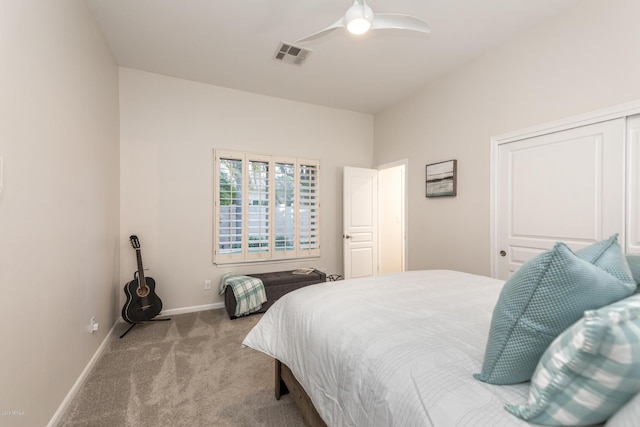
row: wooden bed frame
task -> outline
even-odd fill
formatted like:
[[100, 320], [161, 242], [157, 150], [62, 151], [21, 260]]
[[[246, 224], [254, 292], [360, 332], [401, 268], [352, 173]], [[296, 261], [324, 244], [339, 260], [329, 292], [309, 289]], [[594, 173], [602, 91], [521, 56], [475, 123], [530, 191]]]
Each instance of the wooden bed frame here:
[[281, 396], [290, 393], [299, 409], [305, 424], [308, 427], [328, 427], [322, 419], [317, 411], [308, 395], [288, 367], [277, 359], [275, 359], [275, 398], [279, 401]]

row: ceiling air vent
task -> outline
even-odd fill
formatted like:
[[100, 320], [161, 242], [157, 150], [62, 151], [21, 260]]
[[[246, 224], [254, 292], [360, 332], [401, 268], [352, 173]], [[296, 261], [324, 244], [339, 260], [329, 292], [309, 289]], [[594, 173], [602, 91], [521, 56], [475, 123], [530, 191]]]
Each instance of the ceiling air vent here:
[[293, 45], [289, 43], [280, 42], [278, 49], [274, 55], [274, 59], [283, 62], [297, 65], [301, 65], [311, 53], [311, 50]]

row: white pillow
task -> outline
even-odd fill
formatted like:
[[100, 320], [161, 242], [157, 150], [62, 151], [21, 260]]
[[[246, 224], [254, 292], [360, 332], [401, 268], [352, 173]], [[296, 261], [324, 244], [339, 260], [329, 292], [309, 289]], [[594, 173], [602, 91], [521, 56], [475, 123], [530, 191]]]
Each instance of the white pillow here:
[[627, 427], [640, 425], [640, 393], [638, 393], [609, 419], [605, 425], [605, 427]]

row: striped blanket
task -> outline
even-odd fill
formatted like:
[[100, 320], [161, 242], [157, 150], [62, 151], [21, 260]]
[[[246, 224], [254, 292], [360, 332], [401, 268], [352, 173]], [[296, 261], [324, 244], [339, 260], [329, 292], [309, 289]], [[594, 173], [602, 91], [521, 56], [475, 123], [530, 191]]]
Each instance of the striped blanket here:
[[267, 301], [264, 285], [260, 279], [248, 276], [235, 274], [231, 273], [227, 273], [222, 277], [219, 289], [219, 294], [223, 295], [227, 286], [230, 286], [234, 293], [236, 300], [235, 316], [237, 317], [255, 312], [261, 309], [263, 303]]

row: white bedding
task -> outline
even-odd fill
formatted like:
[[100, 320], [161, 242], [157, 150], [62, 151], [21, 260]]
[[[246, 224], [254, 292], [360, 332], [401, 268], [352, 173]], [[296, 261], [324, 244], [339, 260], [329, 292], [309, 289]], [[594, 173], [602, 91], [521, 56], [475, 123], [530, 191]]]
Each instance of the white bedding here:
[[243, 344], [277, 358], [288, 366], [304, 388], [327, 425], [333, 427], [396, 426], [400, 427], [417, 426], [516, 426], [529, 424], [508, 413], [502, 406], [506, 403], [520, 403], [526, 400], [528, 383], [511, 386], [496, 386], [474, 380], [472, 374], [480, 372], [493, 308], [503, 284], [502, 280], [446, 270], [408, 272], [308, 286], [286, 295], [274, 304], [245, 338]]

